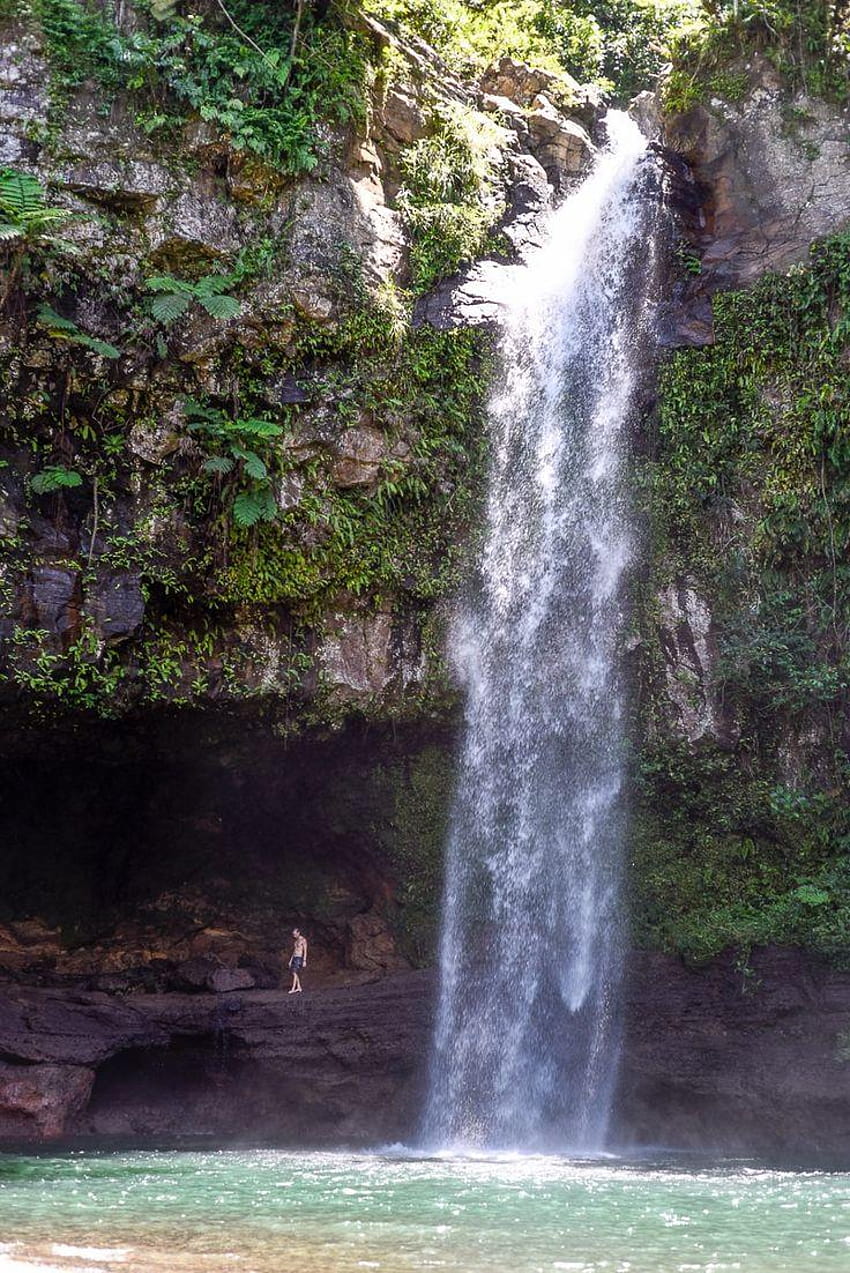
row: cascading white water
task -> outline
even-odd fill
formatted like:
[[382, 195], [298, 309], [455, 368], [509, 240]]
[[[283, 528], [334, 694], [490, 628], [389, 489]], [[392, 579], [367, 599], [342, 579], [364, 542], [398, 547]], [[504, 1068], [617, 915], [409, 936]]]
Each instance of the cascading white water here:
[[652, 256], [652, 203], [645, 194], [646, 143], [629, 117], [612, 111], [607, 118], [609, 144], [582, 187], [553, 215], [547, 242], [521, 267], [505, 272], [499, 384], [489, 408], [492, 449], [486, 532], [476, 585], [454, 637], [454, 654], [467, 691], [466, 729], [449, 841], [441, 943], [441, 987], [423, 1140], [429, 1145], [451, 1147], [594, 1149], [604, 1141], [618, 1054], [622, 932], [620, 886], [623, 827], [623, 703], [617, 655], [625, 617], [620, 583], [631, 551], [630, 517], [624, 487], [624, 436], [638, 373], [640, 337]]

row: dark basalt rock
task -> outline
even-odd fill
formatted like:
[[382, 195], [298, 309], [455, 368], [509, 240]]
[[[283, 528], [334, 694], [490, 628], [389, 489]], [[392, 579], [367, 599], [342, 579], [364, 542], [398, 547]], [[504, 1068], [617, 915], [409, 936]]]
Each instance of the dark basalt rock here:
[[[40, 1140], [60, 1136], [213, 1134], [312, 1146], [409, 1140], [415, 1133], [424, 1087], [434, 1004], [435, 976], [428, 972], [408, 972], [353, 986], [290, 995], [283, 991], [246, 990], [227, 994], [109, 995], [16, 987], [0, 991], [0, 1138]], [[757, 951], [746, 970], [731, 956], [694, 971], [670, 955], [636, 953], [629, 969], [621, 1079], [615, 1112], [614, 1143], [739, 1153], [844, 1154], [850, 1139], [850, 1064], [844, 1059], [850, 1011], [850, 974], [832, 969], [794, 949]]]

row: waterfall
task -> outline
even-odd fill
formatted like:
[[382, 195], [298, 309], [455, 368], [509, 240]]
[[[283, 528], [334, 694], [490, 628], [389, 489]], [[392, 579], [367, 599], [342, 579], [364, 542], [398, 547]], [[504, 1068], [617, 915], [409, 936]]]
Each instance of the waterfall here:
[[448, 846], [440, 957], [441, 984], [423, 1139], [429, 1146], [593, 1150], [604, 1142], [619, 1051], [619, 997], [623, 940], [620, 887], [623, 830], [623, 693], [618, 673], [625, 615], [621, 580], [631, 552], [630, 515], [624, 480], [629, 414], [637, 379], [653, 249], [653, 201], [646, 198], [646, 143], [628, 116], [610, 111], [606, 121], [609, 142], [583, 186], [553, 214], [547, 241], [524, 265], [505, 272], [499, 379], [488, 409], [492, 453], [485, 536], [474, 587], [453, 635], [453, 653], [467, 696], [465, 732]]

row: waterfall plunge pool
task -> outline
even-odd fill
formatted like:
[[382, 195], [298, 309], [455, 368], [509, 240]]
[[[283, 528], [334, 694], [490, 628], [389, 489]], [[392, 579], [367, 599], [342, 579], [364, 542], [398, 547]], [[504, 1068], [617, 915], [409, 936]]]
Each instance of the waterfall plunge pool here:
[[360, 1154], [223, 1149], [206, 1151], [89, 1151], [0, 1156], [0, 1273], [42, 1270], [93, 1273], [223, 1273], [340, 1273], [368, 1269], [402, 1273], [412, 1270], [444, 1270], [462, 1273], [768, 1273], [829, 1273], [850, 1268], [850, 1172], [773, 1170], [736, 1160], [706, 1164], [607, 1159], [580, 1161], [549, 1157], [415, 1158], [400, 1153]]

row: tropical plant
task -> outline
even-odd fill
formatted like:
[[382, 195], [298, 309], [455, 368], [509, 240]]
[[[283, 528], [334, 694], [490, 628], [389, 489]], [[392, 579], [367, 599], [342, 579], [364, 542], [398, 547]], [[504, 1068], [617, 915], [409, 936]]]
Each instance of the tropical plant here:
[[240, 312], [241, 303], [227, 292], [235, 281], [231, 275], [207, 275], [193, 283], [168, 275], [147, 277], [145, 286], [155, 294], [150, 303], [151, 314], [157, 321], [167, 325], [186, 313], [192, 303], [197, 303], [214, 318], [221, 320], [233, 318]]
[[38, 309], [37, 322], [51, 338], [79, 345], [109, 359], [116, 359], [120, 357], [120, 350], [111, 344], [93, 337], [80, 330], [75, 322], [60, 315], [47, 304], [42, 304]]
[[185, 403], [190, 431], [202, 436], [211, 451], [202, 465], [203, 472], [227, 480], [233, 495], [231, 510], [236, 525], [247, 528], [260, 522], [273, 520], [278, 513], [267, 463], [259, 451], [267, 450], [270, 440], [283, 432], [281, 426], [272, 421], [256, 418], [230, 418], [221, 410], [190, 400]]
[[43, 187], [34, 177], [7, 167], [0, 170], [0, 241], [22, 240], [44, 235], [49, 227], [67, 220], [69, 214], [66, 210], [48, 205]]
[[32, 477], [30, 483], [32, 490], [37, 494], [47, 494], [62, 489], [79, 487], [82, 483], [82, 476], [74, 470], [60, 465], [50, 465]]
[[5, 166], [0, 171], [0, 251], [8, 251], [11, 256], [11, 263], [0, 291], [0, 309], [5, 308], [18, 287], [28, 248], [39, 242], [61, 246], [66, 250], [72, 250], [72, 246], [51, 233], [51, 228], [67, 220], [70, 215], [66, 210], [48, 205], [44, 189], [36, 179], [27, 174]]

